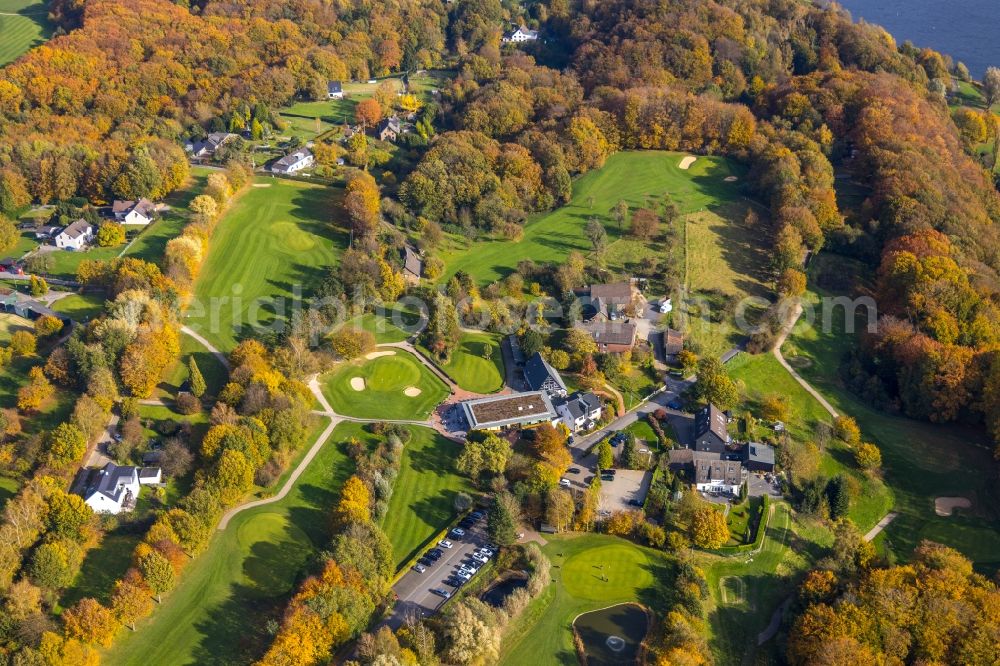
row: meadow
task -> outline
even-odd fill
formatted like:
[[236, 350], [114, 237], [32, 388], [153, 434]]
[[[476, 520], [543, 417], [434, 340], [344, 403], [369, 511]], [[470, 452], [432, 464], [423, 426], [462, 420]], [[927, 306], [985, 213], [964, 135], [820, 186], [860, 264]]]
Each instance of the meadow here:
[[595, 534], [547, 535], [548, 543], [542, 549], [552, 562], [552, 582], [506, 630], [501, 650], [501, 665], [540, 664], [578, 664], [571, 629], [572, 620], [581, 613], [625, 602], [638, 602], [650, 608], [658, 616], [670, 608], [673, 595], [673, 582], [677, 574], [677, 561], [663, 552], [641, 547], [617, 537]]
[[104, 312], [105, 299], [102, 293], [89, 292], [84, 294], [72, 293], [62, 297], [54, 302], [51, 306], [53, 310], [78, 322], [86, 322], [98, 316]]
[[[359, 424], [340, 424], [286, 497], [277, 502], [238, 513], [224, 531], [216, 531], [206, 550], [184, 571], [177, 587], [164, 598], [151, 617], [139, 623], [136, 633], [124, 629], [116, 644], [103, 655], [105, 664], [216, 664], [249, 663], [261, 653], [265, 643], [264, 620], [283, 607], [315, 551], [328, 547], [332, 535], [329, 512], [353, 466], [342, 445], [351, 436], [365, 436]], [[309, 439], [310, 445], [329, 421], [322, 420]]]
[[32, 48], [46, 42], [52, 35], [53, 27], [49, 21], [45, 2], [41, 0], [0, 0], [0, 66], [8, 64]]
[[[362, 418], [396, 420], [418, 420], [427, 418], [437, 405], [447, 397], [449, 392], [445, 384], [412, 354], [399, 350], [386, 350], [394, 353], [371, 359], [363, 359], [339, 365], [330, 373], [321, 378], [323, 392], [337, 413]], [[419, 389], [419, 394], [414, 396], [404, 394], [407, 388]]]
[[454, 472], [454, 462], [462, 446], [428, 428], [410, 427], [411, 437], [404, 450], [399, 474], [395, 482], [387, 513], [380, 524], [392, 543], [395, 563], [397, 569], [417, 554], [432, 536], [436, 534], [455, 517], [454, 499], [458, 491], [471, 491], [468, 480]]
[[343, 190], [276, 178], [257, 178], [252, 186], [235, 200], [219, 223], [195, 287], [195, 297], [187, 313], [185, 323], [205, 337], [221, 351], [231, 351], [241, 339], [254, 330], [259, 333], [280, 332], [295, 307], [301, 308], [310, 288], [319, 283], [331, 265], [338, 261], [339, 249], [347, 246], [347, 232], [331, 218], [331, 211], [339, 222]]

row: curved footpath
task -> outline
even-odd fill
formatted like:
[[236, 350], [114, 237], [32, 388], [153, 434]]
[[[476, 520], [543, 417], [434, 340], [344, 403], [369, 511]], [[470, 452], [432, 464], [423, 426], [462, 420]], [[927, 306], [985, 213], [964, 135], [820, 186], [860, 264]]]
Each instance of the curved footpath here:
[[803, 310], [801, 302], [797, 302], [793, 311], [794, 315], [789, 323], [784, 327], [776, 341], [772, 352], [779, 362], [800, 385], [813, 397], [817, 400], [830, 415], [834, 418], [838, 418], [838, 413], [830, 403], [814, 388], [795, 371], [782, 355], [781, 351], [781, 347], [800, 317]]
[[227, 356], [212, 345], [209, 341], [192, 329], [185, 325], [180, 328], [181, 332], [193, 338], [201, 344], [220, 361], [227, 370], [231, 369], [230, 363]]

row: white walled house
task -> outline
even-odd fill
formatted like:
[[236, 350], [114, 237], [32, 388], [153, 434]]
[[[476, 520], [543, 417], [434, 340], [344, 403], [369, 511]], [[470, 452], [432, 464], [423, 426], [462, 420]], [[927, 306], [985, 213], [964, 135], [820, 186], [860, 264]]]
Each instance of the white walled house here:
[[327, 88], [328, 99], [343, 99], [343, 90], [341, 81], [329, 81]]
[[292, 174], [309, 167], [314, 163], [314, 155], [307, 149], [303, 148], [291, 153], [272, 164], [271, 171], [275, 173], [288, 174]]
[[556, 405], [556, 410], [562, 421], [571, 432], [577, 432], [588, 427], [600, 419], [602, 414], [602, 406], [599, 398], [594, 393], [575, 393], [563, 402]]
[[529, 41], [534, 41], [538, 39], [538, 31], [529, 29], [522, 25], [521, 25], [503, 35], [502, 41], [506, 43], [521, 43]]
[[155, 211], [155, 204], [147, 199], [143, 198], [138, 201], [125, 201], [117, 200], [113, 202], [112, 211], [116, 220], [124, 224], [131, 225], [147, 225], [153, 221], [153, 215]]
[[58, 248], [73, 250], [82, 250], [94, 237], [94, 228], [90, 223], [82, 219], [80, 219], [71, 224], [58, 233], [55, 237], [55, 243]]
[[102, 470], [93, 470], [83, 493], [85, 503], [98, 513], [107, 513], [116, 514], [132, 510], [138, 497], [141, 485], [150, 485], [162, 483], [162, 474], [160, 468], [139, 468], [132, 466], [120, 466], [109, 462]]

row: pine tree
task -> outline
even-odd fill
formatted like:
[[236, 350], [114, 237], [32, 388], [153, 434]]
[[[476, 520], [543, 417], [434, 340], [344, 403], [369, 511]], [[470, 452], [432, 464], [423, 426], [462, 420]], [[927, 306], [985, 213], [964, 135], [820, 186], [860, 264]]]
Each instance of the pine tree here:
[[206, 390], [206, 384], [202, 374], [193, 356], [189, 356], [188, 365], [190, 386], [191, 392], [195, 397], [201, 398]]

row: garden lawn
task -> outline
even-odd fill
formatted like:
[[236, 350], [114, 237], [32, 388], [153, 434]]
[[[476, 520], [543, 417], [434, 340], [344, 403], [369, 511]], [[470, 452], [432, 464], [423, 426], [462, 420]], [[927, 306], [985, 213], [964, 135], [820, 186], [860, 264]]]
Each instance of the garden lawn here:
[[189, 379], [188, 359], [193, 356], [206, 384], [206, 396], [217, 396], [228, 380], [228, 372], [215, 355], [205, 349], [203, 345], [192, 337], [182, 333], [180, 337], [180, 357], [164, 375], [165, 379], [157, 386], [155, 397], [170, 399], [175, 399], [181, 385]]
[[[460, 339], [447, 364], [442, 364], [441, 368], [453, 379], [458, 386], [468, 391], [479, 393], [491, 393], [501, 390], [504, 384], [504, 370], [501, 347], [502, 335], [498, 333], [480, 332], [462, 332]], [[491, 352], [488, 359], [483, 356], [486, 344], [490, 346]], [[427, 350], [422, 350], [429, 358], [433, 358]]]
[[[362, 418], [393, 420], [423, 420], [450, 394], [445, 384], [415, 356], [402, 350], [394, 349], [395, 353], [369, 360], [364, 358], [339, 365], [322, 379], [323, 392], [337, 413]], [[363, 390], [353, 389], [351, 379], [360, 378], [365, 382]], [[420, 389], [420, 394], [412, 397], [403, 393], [408, 386]]]
[[0, 66], [8, 64], [30, 49], [43, 43], [51, 37], [53, 27], [48, 20], [46, 3], [41, 0], [0, 0]]
[[281, 118], [286, 124], [286, 128], [280, 134], [288, 136], [295, 136], [305, 139], [311, 139], [347, 122], [354, 124], [354, 109], [358, 100], [341, 99], [337, 100], [303, 101], [282, 109], [279, 114]]
[[208, 175], [217, 171], [203, 167], [193, 166], [187, 181], [182, 187], [168, 195], [163, 202], [169, 207], [160, 213], [158, 220], [144, 228], [124, 251], [124, 255], [138, 258], [158, 264], [164, 256], [167, 242], [179, 235], [189, 220], [188, 206], [195, 197], [204, 192]]
[[17, 315], [10, 313], [0, 313], [0, 342], [9, 343], [13, 334], [18, 331], [26, 331], [34, 334], [34, 327], [32, 322]]
[[460, 445], [428, 428], [410, 427], [412, 438], [403, 451], [400, 472], [395, 482], [387, 513], [380, 524], [392, 543], [395, 567], [399, 568], [422, 550], [429, 540], [447, 525], [455, 517], [454, 500], [458, 491], [471, 491], [468, 480], [455, 473], [454, 462], [461, 449]]
[[78, 322], [86, 322], [98, 316], [104, 312], [105, 298], [102, 292], [81, 294], [72, 293], [57, 300], [51, 305], [51, 309]]
[[18, 481], [10, 477], [0, 476], [0, 512], [2, 510], [8, 500], [12, 498], [18, 492], [20, 485]]
[[650, 608], [658, 618], [672, 606], [673, 582], [677, 574], [677, 562], [663, 552], [641, 547], [616, 537], [595, 534], [547, 535], [548, 543], [542, 549], [552, 562], [552, 582], [505, 631], [501, 652], [500, 664], [523, 665], [577, 664], [571, 625], [575, 617], [581, 613], [625, 602], [638, 602]]
[[[238, 513], [224, 531], [215, 531], [206, 551], [190, 562], [177, 587], [166, 596], [150, 618], [140, 622], [135, 633], [123, 630], [114, 646], [104, 652], [103, 664], [203, 664], [214, 665], [247, 664], [259, 657], [270, 640], [265, 631], [266, 619], [278, 617], [315, 552], [328, 547], [332, 535], [329, 517], [343, 483], [351, 473], [353, 467], [342, 445], [350, 436], [363, 435], [360, 424], [340, 424], [286, 497], [277, 502]], [[324, 419], [310, 436], [309, 446], [330, 422]]]
[[[748, 403], [752, 411], [758, 414], [755, 407], [765, 395], [775, 393], [783, 396], [788, 400], [789, 418], [786, 424], [789, 433], [798, 441], [815, 441], [814, 434], [816, 427], [821, 423], [832, 424], [833, 419], [813, 397], [806, 392], [780, 364], [772, 354], [751, 355], [741, 354], [727, 365], [732, 376], [745, 384]], [[894, 495], [879, 478], [866, 475], [857, 468], [851, 451], [839, 443], [831, 442], [822, 453], [819, 469], [820, 474], [827, 477], [843, 474], [856, 482], [858, 491], [852, 499], [849, 516], [862, 531], [867, 531], [892, 509]], [[767, 428], [762, 425], [757, 428], [763, 432]]]
[[[886, 549], [905, 561], [922, 539], [931, 539], [955, 548], [974, 561], [979, 569], [991, 573], [1000, 567], [1000, 517], [996, 508], [1000, 503], [995, 485], [996, 463], [986, 436], [982, 430], [955, 425], [932, 424], [878, 411], [849, 392], [840, 380], [839, 368], [844, 355], [857, 341], [855, 334], [845, 332], [843, 308], [832, 310], [827, 326], [821, 308], [816, 309], [816, 325], [798, 324], [786, 344], [785, 355], [803, 377], [817, 388], [839, 410], [856, 418], [865, 439], [878, 445], [882, 451], [884, 477], [895, 498], [893, 509], [900, 514], [884, 531]], [[834, 273], [861, 272], [863, 268], [834, 255], [820, 255], [812, 268], [811, 283], [816, 283], [824, 267]], [[934, 511], [934, 499], [939, 496], [962, 496], [971, 498], [975, 507], [948, 517], [938, 517]], [[806, 296], [810, 302], [832, 294], [815, 289]], [[862, 331], [863, 321], [855, 328]]]
[[195, 300], [188, 310], [185, 322], [224, 352], [231, 351], [241, 339], [254, 330], [263, 333], [281, 331], [294, 308], [304, 308], [303, 300], [338, 259], [340, 249], [347, 246], [347, 233], [331, 221], [331, 211], [341, 212], [343, 190], [276, 178], [256, 178], [253, 185], [240, 195], [220, 221], [212, 237], [208, 254], [195, 287]]
[[634, 253], [617, 249], [616, 242], [635, 242], [624, 239], [627, 229], [619, 230], [612, 216], [612, 209], [619, 200], [625, 200], [632, 210], [645, 205], [659, 206], [664, 194], [669, 194], [683, 214], [704, 210], [720, 210], [728, 215], [732, 210], [724, 205], [739, 199], [740, 182], [725, 182], [724, 178], [735, 173], [736, 165], [720, 157], [700, 157], [687, 171], [677, 168], [684, 154], [660, 151], [618, 152], [609, 158], [604, 167], [587, 173], [574, 182], [572, 199], [568, 204], [553, 211], [533, 216], [525, 225], [522, 239], [518, 241], [501, 240], [468, 242], [453, 237], [441, 255], [447, 266], [440, 281], [445, 282], [459, 270], [473, 276], [479, 284], [485, 285], [502, 278], [515, 270], [518, 262], [527, 259], [542, 263], [563, 261], [571, 250], [589, 254], [592, 248], [584, 232], [588, 218], [597, 217], [606, 227], [609, 244], [607, 255], [609, 269], [627, 272]]
[[378, 344], [401, 342], [406, 340], [419, 331], [421, 322], [421, 313], [401, 304], [397, 303], [388, 308], [381, 305], [377, 306], [375, 312], [365, 314], [348, 321], [348, 325], [360, 328], [373, 334]]
[[[7, 251], [0, 253], [0, 258], [9, 258], [20, 259], [28, 252], [38, 247], [39, 243], [35, 238], [34, 231], [28, 230], [26, 231], [21, 231], [17, 243]], [[29, 217], [23, 218], [23, 220], [33, 220]]]

